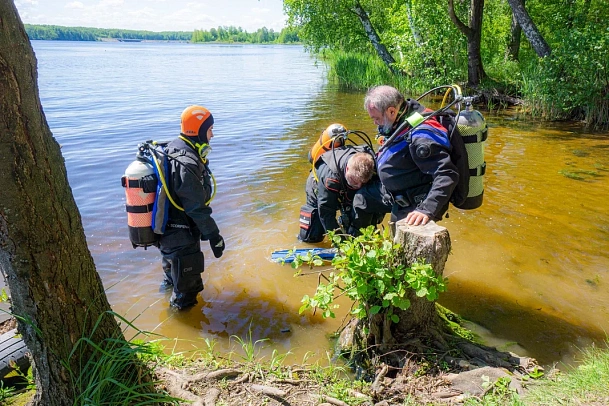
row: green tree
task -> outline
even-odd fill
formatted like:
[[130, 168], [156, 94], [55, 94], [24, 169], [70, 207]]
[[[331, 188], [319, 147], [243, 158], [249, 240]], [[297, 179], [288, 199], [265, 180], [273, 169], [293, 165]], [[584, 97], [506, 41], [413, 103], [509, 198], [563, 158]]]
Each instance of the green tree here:
[[455, 25], [463, 34], [467, 39], [468, 71], [468, 85], [477, 86], [486, 76], [483, 66], [481, 52], [482, 27], [484, 4], [484, 0], [470, 0], [470, 6], [468, 11], [469, 19], [469, 26], [461, 21], [456, 12], [453, 0], [448, 0], [448, 9], [451, 19]]
[[381, 19], [375, 19], [371, 17], [370, 10], [381, 10], [386, 1], [374, 1], [344, 0], [331, 1], [319, 0], [284, 0], [284, 9], [288, 16], [289, 25], [300, 28], [299, 36], [309, 48], [316, 52], [325, 47], [336, 50], [365, 51], [373, 50], [379, 57], [391, 70], [395, 70], [395, 60], [389, 51], [378, 33], [384, 28]]

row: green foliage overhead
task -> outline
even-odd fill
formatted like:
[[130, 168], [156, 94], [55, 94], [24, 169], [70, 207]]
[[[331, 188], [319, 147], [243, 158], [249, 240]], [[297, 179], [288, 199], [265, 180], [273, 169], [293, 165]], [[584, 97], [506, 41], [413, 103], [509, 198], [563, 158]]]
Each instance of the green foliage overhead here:
[[[430, 301], [435, 301], [441, 292], [446, 290], [447, 279], [436, 274], [429, 264], [413, 263], [408, 266], [403, 263], [403, 246], [392, 243], [387, 230], [381, 231], [372, 226], [362, 230], [359, 237], [345, 237], [330, 232], [329, 236], [338, 248], [338, 252], [331, 262], [334, 270], [324, 277], [327, 283], [319, 283], [315, 293], [312, 297], [306, 295], [302, 300], [301, 313], [308, 309], [320, 309], [324, 318], [335, 317], [334, 310], [339, 306], [333, 302], [337, 296], [347, 295], [354, 303], [351, 313], [359, 318], [364, 318], [381, 312], [396, 323], [400, 320], [394, 309], [407, 310], [410, 306], [408, 295], [411, 290], [419, 297], [425, 297]], [[308, 256], [297, 256], [292, 266], [298, 269], [305, 263], [320, 265], [321, 259]]]
[[[288, 17], [288, 25], [300, 28], [299, 36], [309, 48], [316, 52], [324, 48], [337, 50], [370, 51], [371, 46], [360, 21], [353, 11], [354, 0], [336, 0], [332, 1], [320, 0], [284, 0], [284, 9]], [[361, 0], [360, 4], [367, 10], [376, 10], [371, 16], [378, 31], [383, 31], [386, 24], [385, 17], [386, 6], [393, 2], [385, 0]]]
[[[520, 47], [516, 60], [512, 60], [507, 51], [512, 38], [512, 11], [506, 0], [485, 0], [480, 53], [483, 65], [489, 77], [481, 86], [524, 99], [524, 105], [529, 113], [550, 120], [583, 120], [592, 127], [609, 127], [609, 8], [604, 0], [526, 0], [525, 5], [528, 13], [552, 51], [551, 56], [542, 59], [537, 56], [524, 33], [520, 33]], [[382, 81], [389, 84], [401, 83], [400, 88], [408, 93], [416, 93], [446, 83], [464, 83], [467, 79], [468, 64], [467, 39], [450, 19], [446, 2], [430, 0], [360, 0], [381, 40], [396, 61], [395, 66], [403, 75], [390, 74], [374, 51], [360, 21], [353, 11], [353, 5], [359, 0], [284, 0], [284, 8], [292, 26], [300, 28], [300, 37], [310, 50], [326, 55], [327, 49], [334, 51], [328, 59], [333, 77], [337, 78], [340, 84], [352, 88], [365, 89]], [[465, 24], [469, 24], [470, 2], [454, 1], [457, 18]]]

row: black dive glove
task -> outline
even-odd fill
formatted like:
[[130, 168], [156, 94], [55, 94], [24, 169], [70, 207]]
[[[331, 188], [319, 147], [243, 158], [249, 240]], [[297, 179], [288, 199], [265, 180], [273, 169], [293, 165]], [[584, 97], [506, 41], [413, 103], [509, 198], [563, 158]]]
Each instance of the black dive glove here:
[[209, 237], [209, 240], [211, 248], [214, 254], [215, 258], [220, 258], [223, 254], [224, 248], [225, 250], [225, 245], [223, 237], [219, 234], [216, 234]]

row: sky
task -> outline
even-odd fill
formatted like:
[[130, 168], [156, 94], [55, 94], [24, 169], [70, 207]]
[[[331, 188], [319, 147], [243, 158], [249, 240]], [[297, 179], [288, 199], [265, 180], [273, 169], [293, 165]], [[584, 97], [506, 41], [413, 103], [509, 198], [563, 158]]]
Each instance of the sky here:
[[106, 28], [113, 28], [154, 31], [192, 31], [196, 29], [208, 30], [220, 26], [230, 26], [241, 27], [248, 32], [253, 32], [262, 27], [279, 31], [285, 26], [286, 17], [283, 13], [283, 0], [206, 0], [202, 1], [184, 0], [14, 0], [23, 23]]

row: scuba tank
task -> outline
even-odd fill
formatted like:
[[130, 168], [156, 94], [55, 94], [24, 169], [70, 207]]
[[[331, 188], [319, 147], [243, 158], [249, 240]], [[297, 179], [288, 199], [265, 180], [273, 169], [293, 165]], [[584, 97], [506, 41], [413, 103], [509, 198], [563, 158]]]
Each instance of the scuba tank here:
[[136, 159], [126, 168], [124, 176], [121, 179], [122, 186], [125, 187], [126, 199], [127, 222], [128, 222], [130, 240], [134, 248], [139, 247], [144, 247], [144, 249], [152, 245], [158, 246], [158, 235], [154, 233], [152, 228], [153, 210], [157, 189], [157, 178], [151, 161], [146, 155], [147, 147], [143, 144], [139, 144]]
[[322, 154], [334, 148], [342, 147], [347, 134], [347, 129], [341, 124], [336, 123], [330, 125], [323, 131], [318, 140], [313, 146], [308, 155], [309, 162], [314, 166]]
[[484, 118], [480, 112], [474, 109], [472, 103], [473, 97], [464, 97], [465, 109], [460, 112], [457, 119], [457, 127], [465, 145], [469, 169], [469, 190], [465, 202], [458, 208], [465, 209], [475, 209], [482, 205], [484, 189], [483, 182], [483, 178], [486, 168], [486, 163], [484, 160], [484, 144], [488, 135], [488, 127]]

